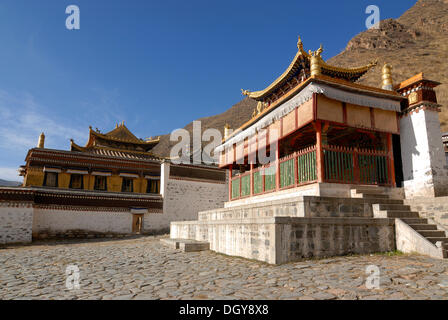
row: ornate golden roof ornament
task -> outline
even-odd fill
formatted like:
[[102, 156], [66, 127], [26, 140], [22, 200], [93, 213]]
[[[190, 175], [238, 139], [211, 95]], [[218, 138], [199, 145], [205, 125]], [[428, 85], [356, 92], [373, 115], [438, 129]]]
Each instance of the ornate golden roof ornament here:
[[42, 132], [39, 137], [38, 142], [37, 148], [39, 148], [43, 149], [45, 146], [45, 136], [43, 132]]
[[225, 139], [229, 136], [230, 126], [227, 122], [224, 127], [224, 137]]
[[303, 50], [303, 43], [299, 34], [297, 46], [299, 50]]
[[319, 49], [313, 52], [311, 50], [309, 51], [310, 59], [310, 66], [311, 76], [320, 75], [321, 75], [321, 67], [320, 63], [322, 59], [321, 56], [321, 55], [323, 51], [323, 46], [321, 45]]
[[242, 94], [246, 96], [249, 96], [251, 92], [248, 90], [241, 89]]
[[392, 70], [392, 66], [389, 64], [385, 63], [382, 69], [382, 89], [387, 90], [393, 90]]
[[252, 114], [252, 118], [253, 118], [261, 114], [268, 105], [268, 103], [262, 101], [258, 101], [257, 106], [254, 110]]

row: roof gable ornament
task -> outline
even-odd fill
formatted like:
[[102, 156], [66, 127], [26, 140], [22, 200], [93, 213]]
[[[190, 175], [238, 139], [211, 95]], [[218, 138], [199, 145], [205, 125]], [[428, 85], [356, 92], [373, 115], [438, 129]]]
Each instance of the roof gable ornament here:
[[321, 45], [319, 49], [313, 52], [310, 50], [309, 49], [310, 61], [310, 66], [311, 76], [321, 75], [322, 74], [321, 67], [321, 59], [322, 61], [321, 55], [323, 51], [323, 46]]
[[355, 82], [372, 68], [377, 65], [377, 61], [372, 62], [367, 65], [355, 68], [345, 68], [333, 66], [326, 63], [321, 56], [323, 49], [322, 44], [318, 50], [306, 52], [303, 47], [302, 40], [299, 35], [297, 45], [298, 51], [293, 60], [290, 64], [286, 71], [266, 88], [263, 90], [251, 92], [251, 91], [242, 89], [242, 94], [258, 101], [266, 101], [270, 96], [275, 98], [280, 92], [281, 95], [288, 90], [284, 91], [285, 88], [293, 88], [298, 83], [287, 83], [289, 82], [298, 80], [302, 82], [306, 80], [306, 77], [302, 77], [304, 69], [310, 68], [306, 74], [311, 71], [311, 75], [322, 75], [350, 82]]

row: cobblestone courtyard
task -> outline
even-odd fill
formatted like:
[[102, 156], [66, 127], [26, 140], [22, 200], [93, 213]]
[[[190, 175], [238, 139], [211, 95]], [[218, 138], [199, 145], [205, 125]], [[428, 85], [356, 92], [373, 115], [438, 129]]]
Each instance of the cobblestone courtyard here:
[[[0, 249], [0, 299], [7, 299], [448, 299], [448, 262], [417, 255], [381, 255], [338, 257], [321, 260], [311, 260], [279, 266], [271, 266], [261, 263], [217, 254], [213, 252], [184, 253], [163, 246], [159, 241], [160, 237], [143, 237], [132, 239], [95, 242], [42, 242], [27, 246], [14, 246]], [[80, 272], [80, 290], [70, 290], [66, 288], [66, 269], [67, 265], [78, 265]], [[369, 264], [378, 266], [381, 272], [380, 289], [367, 289], [365, 285], [367, 277], [366, 268]]]

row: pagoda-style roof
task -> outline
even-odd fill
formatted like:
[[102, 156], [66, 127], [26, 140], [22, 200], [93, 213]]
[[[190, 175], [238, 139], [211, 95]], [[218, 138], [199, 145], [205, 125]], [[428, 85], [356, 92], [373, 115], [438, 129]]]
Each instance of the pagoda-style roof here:
[[155, 138], [151, 138], [144, 140], [138, 138], [122, 123], [116, 125], [115, 129], [107, 133], [101, 133], [98, 129], [94, 130], [90, 126], [89, 133], [89, 137], [88, 141], [84, 147], [77, 144], [71, 139], [71, 151], [76, 151], [94, 153], [103, 154], [108, 153], [112, 154], [114, 153], [118, 154], [127, 153], [134, 153], [147, 154], [155, 146], [159, 143], [160, 139], [159, 137]]
[[[343, 68], [329, 65], [321, 58], [321, 54], [323, 51], [322, 46], [316, 51], [314, 53], [310, 51], [308, 53], [304, 50], [302, 41], [299, 36], [297, 47], [298, 47], [298, 51], [290, 65], [283, 74], [263, 90], [252, 92], [246, 90], [242, 90], [243, 94], [258, 101], [270, 102], [268, 100], [276, 100], [278, 96], [282, 95], [292, 87], [305, 80], [310, 76], [311, 61], [313, 57], [316, 58], [321, 70], [321, 74], [327, 76], [352, 82], [355, 82], [372, 68], [377, 65], [377, 61], [372, 62], [367, 65], [356, 68]], [[273, 95], [274, 99], [269, 98]]]

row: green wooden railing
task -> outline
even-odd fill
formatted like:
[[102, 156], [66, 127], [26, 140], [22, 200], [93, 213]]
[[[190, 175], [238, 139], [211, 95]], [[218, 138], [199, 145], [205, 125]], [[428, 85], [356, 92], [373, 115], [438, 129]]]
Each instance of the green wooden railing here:
[[276, 189], [276, 168], [275, 163], [269, 167], [264, 169], [265, 189], [264, 191], [267, 192]]
[[241, 197], [245, 197], [250, 195], [251, 190], [250, 185], [250, 173], [241, 177]]
[[259, 194], [263, 192], [264, 190], [263, 186], [264, 176], [261, 169], [253, 172], [254, 190], [254, 194]]
[[389, 157], [387, 153], [383, 151], [341, 147], [335, 146], [323, 146], [324, 158], [324, 180], [328, 182], [362, 184], [379, 184], [386, 185], [391, 183], [389, 176]]
[[286, 159], [280, 162], [280, 188], [284, 188], [289, 187], [295, 185], [296, 168], [295, 163], [295, 158], [293, 157], [289, 159]]
[[231, 192], [232, 199], [236, 199], [240, 197], [240, 178], [238, 177], [239, 178], [232, 179]]
[[298, 179], [297, 184], [299, 185], [317, 180], [316, 156], [315, 146], [313, 146], [302, 151], [298, 153], [297, 158], [298, 175]]
[[384, 156], [368, 154], [360, 154], [358, 159], [359, 167], [359, 173], [360, 183], [367, 184], [389, 184], [388, 163], [388, 157]]
[[[324, 181], [328, 182], [354, 184], [376, 184], [387, 185], [391, 183], [389, 176], [389, 156], [386, 152], [382, 151], [340, 147], [336, 146], [329, 146], [323, 145], [323, 167]], [[279, 189], [284, 189], [314, 182], [318, 180], [317, 175], [317, 157], [316, 146], [311, 146], [279, 160]], [[257, 195], [277, 190], [276, 179], [276, 174], [277, 162], [264, 167], [260, 167], [236, 177], [232, 178], [231, 195], [232, 200], [251, 196], [251, 183], [253, 183], [253, 195]]]

